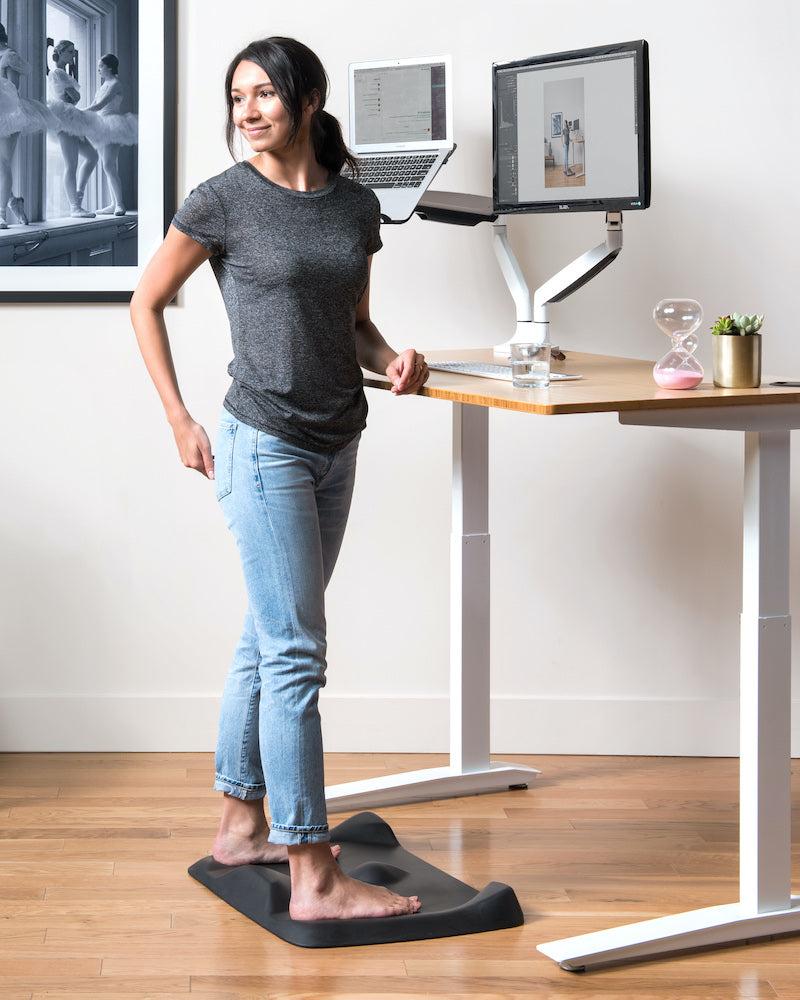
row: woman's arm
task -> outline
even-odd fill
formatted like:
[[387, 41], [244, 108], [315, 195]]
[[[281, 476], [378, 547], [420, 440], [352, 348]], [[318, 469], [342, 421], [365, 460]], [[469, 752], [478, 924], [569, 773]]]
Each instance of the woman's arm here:
[[164, 317], [164, 309], [189, 277], [211, 254], [198, 243], [171, 226], [163, 243], [148, 265], [132, 297], [130, 309], [131, 319], [144, 362], [162, 401], [167, 419], [172, 429], [183, 465], [200, 472], [211, 479], [214, 475], [211, 444], [203, 427], [192, 419], [182, 399], [175, 370]]
[[427, 380], [429, 373], [424, 357], [413, 349], [408, 349], [399, 355], [388, 345], [371, 319], [369, 307], [369, 281], [357, 308], [355, 329], [356, 337], [356, 355], [360, 366], [368, 370], [387, 375], [392, 383], [392, 392], [399, 395], [417, 392]]
[[59, 67], [55, 67], [50, 73], [48, 77], [48, 93], [52, 99], [63, 101], [66, 103], [76, 105], [80, 99], [80, 87], [68, 73]]
[[116, 79], [109, 84], [101, 86], [95, 99], [85, 110], [97, 112], [108, 104], [111, 100], [119, 91], [121, 87], [120, 83]]

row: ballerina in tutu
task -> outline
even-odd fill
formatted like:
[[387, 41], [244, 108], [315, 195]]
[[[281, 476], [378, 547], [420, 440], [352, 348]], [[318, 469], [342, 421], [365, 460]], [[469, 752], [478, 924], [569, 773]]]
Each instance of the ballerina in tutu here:
[[82, 205], [86, 185], [98, 161], [98, 154], [94, 144], [98, 136], [97, 115], [76, 107], [80, 97], [80, 88], [75, 78], [67, 72], [66, 67], [74, 64], [77, 54], [74, 44], [68, 40], [62, 40], [54, 47], [51, 57], [56, 66], [49, 71], [47, 83], [48, 107], [55, 121], [54, 130], [57, 134], [64, 162], [63, 182], [70, 208], [71, 218], [94, 218], [94, 213], [84, 209]]
[[98, 114], [98, 129], [95, 141], [99, 148], [104, 171], [112, 193], [113, 203], [98, 210], [98, 214], [113, 214], [121, 217], [126, 214], [118, 163], [120, 146], [133, 146], [138, 144], [138, 115], [122, 111], [125, 104], [125, 94], [119, 79], [119, 61], [115, 54], [109, 53], [101, 57], [98, 66], [101, 85], [92, 103], [86, 110]]
[[24, 133], [33, 133], [45, 131], [49, 124], [49, 116], [46, 108], [39, 102], [20, 97], [18, 91], [19, 77], [28, 73], [30, 68], [27, 62], [9, 47], [8, 36], [5, 27], [0, 23], [0, 229], [8, 229], [7, 214], [8, 209], [19, 224], [27, 225], [28, 221], [22, 197], [14, 197], [13, 192], [12, 161], [20, 135]]

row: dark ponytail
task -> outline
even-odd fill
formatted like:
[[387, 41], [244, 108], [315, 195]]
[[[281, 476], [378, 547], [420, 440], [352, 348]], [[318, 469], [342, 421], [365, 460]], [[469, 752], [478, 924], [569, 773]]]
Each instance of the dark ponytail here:
[[319, 163], [331, 172], [338, 174], [346, 164], [354, 173], [358, 173], [358, 161], [345, 145], [339, 120], [320, 107], [311, 118], [311, 136], [316, 157]]
[[229, 150], [234, 157], [234, 137], [237, 131], [233, 119], [232, 80], [237, 67], [243, 61], [253, 62], [264, 70], [288, 114], [291, 124], [291, 140], [297, 136], [302, 122], [304, 102], [315, 91], [319, 100], [318, 107], [311, 120], [311, 137], [317, 161], [333, 173], [339, 173], [345, 164], [349, 164], [353, 170], [357, 170], [357, 160], [346, 147], [338, 120], [324, 110], [328, 89], [328, 77], [321, 62], [314, 52], [295, 39], [277, 36], [252, 42], [234, 57], [226, 71], [225, 92], [227, 110], [225, 134]]

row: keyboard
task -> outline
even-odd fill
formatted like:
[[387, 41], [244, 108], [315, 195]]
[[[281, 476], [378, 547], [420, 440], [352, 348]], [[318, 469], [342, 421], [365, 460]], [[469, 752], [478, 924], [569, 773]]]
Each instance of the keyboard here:
[[[474, 361], [443, 361], [439, 362], [427, 361], [429, 369], [450, 372], [463, 375], [472, 375], [487, 378], [512, 382], [512, 371], [510, 365], [505, 365], [494, 363]], [[578, 374], [573, 374], [551, 371], [550, 378], [551, 382], [555, 381], [576, 380], [583, 377]]]
[[420, 185], [437, 158], [437, 153], [425, 153], [421, 154], [405, 154], [389, 156], [373, 156], [360, 158], [358, 162], [358, 174], [354, 177], [363, 185], [372, 188], [414, 188]]

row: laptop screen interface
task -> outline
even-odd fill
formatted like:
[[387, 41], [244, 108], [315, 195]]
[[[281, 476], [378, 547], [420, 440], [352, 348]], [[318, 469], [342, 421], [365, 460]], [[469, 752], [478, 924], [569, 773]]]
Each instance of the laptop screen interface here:
[[354, 69], [354, 144], [360, 147], [371, 144], [382, 145], [399, 142], [418, 142], [441, 141], [447, 139], [447, 115], [445, 63], [422, 64]]

